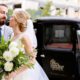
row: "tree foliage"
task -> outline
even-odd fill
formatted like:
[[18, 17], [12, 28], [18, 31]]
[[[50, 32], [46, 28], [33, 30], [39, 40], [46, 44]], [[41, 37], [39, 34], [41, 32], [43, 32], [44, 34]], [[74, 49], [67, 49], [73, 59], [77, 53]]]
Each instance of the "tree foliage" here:
[[8, 9], [8, 15], [11, 16], [13, 12], [13, 9]]
[[52, 11], [50, 11], [52, 4], [51, 0], [50, 2], [49, 0], [44, 6], [39, 9], [41, 12], [41, 16], [50, 16], [50, 12]]

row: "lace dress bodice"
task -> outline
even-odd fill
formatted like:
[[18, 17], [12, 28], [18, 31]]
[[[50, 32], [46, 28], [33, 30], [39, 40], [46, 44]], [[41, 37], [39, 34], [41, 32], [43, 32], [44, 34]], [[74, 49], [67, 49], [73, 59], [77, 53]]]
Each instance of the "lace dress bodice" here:
[[17, 47], [19, 50], [24, 52], [25, 53], [26, 53], [24, 47], [24, 46], [21, 40], [23, 38], [21, 37], [25, 35], [25, 33], [23, 34], [21, 34], [13, 39], [11, 43], [15, 43], [13, 44], [18, 46]]

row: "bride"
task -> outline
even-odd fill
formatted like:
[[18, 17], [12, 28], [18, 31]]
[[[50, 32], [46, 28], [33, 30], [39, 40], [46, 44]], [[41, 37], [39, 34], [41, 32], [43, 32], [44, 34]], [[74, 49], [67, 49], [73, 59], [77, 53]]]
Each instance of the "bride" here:
[[25, 54], [29, 55], [31, 58], [31, 63], [34, 63], [34, 68], [30, 68], [23, 66], [19, 68], [19, 69], [14, 72], [10, 73], [6, 78], [8, 80], [49, 80], [46, 74], [42, 68], [39, 64], [36, 59], [36, 52], [35, 52], [33, 47], [32, 46], [31, 42], [28, 36], [25, 32], [25, 28], [26, 28], [27, 21], [29, 18], [29, 17], [28, 13], [27, 13], [21, 9], [16, 10], [18, 9], [14, 10], [13, 15], [10, 19], [10, 25], [12, 28], [14, 32], [14, 36], [12, 37], [12, 41], [16, 41], [17, 43], [20, 39], [21, 41], [21, 42], [24, 46], [24, 48]]

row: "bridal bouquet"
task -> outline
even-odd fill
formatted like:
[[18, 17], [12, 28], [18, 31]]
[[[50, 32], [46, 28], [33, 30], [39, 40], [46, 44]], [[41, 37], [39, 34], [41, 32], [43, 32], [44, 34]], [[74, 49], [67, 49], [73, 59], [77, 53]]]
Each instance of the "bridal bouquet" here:
[[5, 42], [4, 38], [0, 38], [2, 39], [0, 45], [0, 80], [2, 80], [3, 76], [6, 75], [7, 75], [13, 71], [17, 70], [21, 65], [25, 65], [31, 68], [32, 66], [33, 68], [33, 64], [28, 62], [30, 61], [28, 60], [30, 60], [29, 56], [26, 55], [23, 49], [24, 46], [19, 42], [20, 43], [17, 43], [13, 41], [11, 43], [10, 39], [8, 42]]

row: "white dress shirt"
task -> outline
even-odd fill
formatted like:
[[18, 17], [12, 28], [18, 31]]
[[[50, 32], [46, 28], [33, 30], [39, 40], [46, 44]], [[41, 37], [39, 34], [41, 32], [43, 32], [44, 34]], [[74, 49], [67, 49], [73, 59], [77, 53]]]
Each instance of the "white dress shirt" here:
[[1, 33], [4, 37], [5, 41], [8, 41], [10, 39], [13, 32], [12, 28], [6, 25], [2, 25], [1, 27], [0, 25], [1, 29]]
[[33, 25], [32, 20], [29, 19], [27, 22], [27, 27], [26, 32], [30, 39], [34, 48], [37, 48], [37, 40], [36, 35], [34, 30], [34, 26]]

